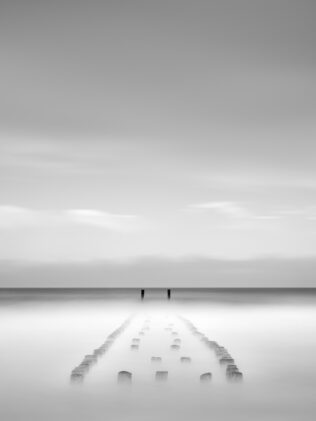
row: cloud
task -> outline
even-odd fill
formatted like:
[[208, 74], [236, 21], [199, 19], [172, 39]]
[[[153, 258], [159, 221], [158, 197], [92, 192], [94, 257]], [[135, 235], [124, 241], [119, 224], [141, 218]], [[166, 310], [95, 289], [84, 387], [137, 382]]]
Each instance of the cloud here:
[[124, 232], [142, 229], [144, 226], [143, 219], [136, 215], [114, 214], [94, 209], [77, 209], [55, 210], [36, 210], [23, 207], [5, 205], [0, 207], [0, 229], [17, 229], [31, 227], [55, 226], [84, 225], [111, 231]]
[[16, 228], [33, 225], [36, 225], [38, 221], [36, 212], [26, 208], [7, 205], [3, 206], [0, 206], [0, 228]]
[[101, 142], [98, 136], [90, 136], [90, 143], [93, 143], [93, 148], [86, 146], [80, 137], [75, 138], [62, 136], [43, 136], [15, 135], [5, 134], [0, 131], [0, 142], [1, 146], [0, 163], [0, 167], [2, 171], [15, 171], [19, 173], [38, 174], [53, 174], [61, 176], [87, 174], [95, 175], [102, 174], [114, 168], [118, 158], [122, 159], [124, 148], [120, 142], [107, 137], [106, 142]]
[[247, 207], [237, 202], [229, 201], [213, 201], [215, 202], [210, 202], [191, 204], [186, 208], [191, 211], [205, 212], [212, 211], [235, 220], [243, 221], [266, 220], [266, 221], [273, 220], [278, 220], [286, 218], [299, 218], [303, 220], [310, 221], [316, 220], [316, 206], [310, 206], [298, 208], [286, 209], [274, 209], [273, 214], [257, 214]]
[[64, 213], [69, 219], [71, 221], [78, 224], [93, 226], [113, 231], [129, 231], [137, 229], [140, 227], [140, 223], [139, 218], [135, 215], [129, 215], [113, 214], [93, 209], [71, 209], [73, 210], [68, 210]]
[[244, 207], [234, 202], [228, 201], [222, 201], [220, 202], [209, 202], [189, 205], [189, 209], [194, 210], [208, 211], [210, 210], [233, 218], [240, 219], [249, 218], [253, 215]]
[[284, 209], [280, 211], [280, 214], [286, 217], [297, 217], [304, 218], [308, 220], [315, 220], [316, 218], [316, 206], [309, 206], [307, 207], [298, 208], [290, 209]]
[[236, 202], [230, 201], [217, 201], [215, 202], [209, 202], [196, 204], [192, 204], [188, 206], [189, 210], [204, 211], [213, 211], [234, 220], [244, 221], [259, 220], [274, 220], [282, 218], [280, 215], [258, 215], [256, 214], [246, 207]]

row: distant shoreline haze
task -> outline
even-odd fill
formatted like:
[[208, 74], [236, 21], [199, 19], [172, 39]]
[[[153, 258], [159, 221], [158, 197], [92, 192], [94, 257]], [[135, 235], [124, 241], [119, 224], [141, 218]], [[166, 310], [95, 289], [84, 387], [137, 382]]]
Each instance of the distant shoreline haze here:
[[0, 288], [136, 288], [140, 287], [155, 288], [295, 288], [316, 288], [316, 258], [302, 259], [268, 259], [244, 260], [185, 259], [172, 260], [162, 259], [145, 259], [129, 262], [100, 261], [84, 263], [33, 263], [4, 261], [0, 262]]

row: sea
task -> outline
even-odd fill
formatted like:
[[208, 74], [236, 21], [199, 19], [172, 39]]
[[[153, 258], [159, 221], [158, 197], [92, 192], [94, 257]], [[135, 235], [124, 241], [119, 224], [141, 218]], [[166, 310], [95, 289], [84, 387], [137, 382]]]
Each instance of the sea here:
[[[0, 421], [149, 421], [153, 420], [200, 421], [238, 421], [314, 421], [316, 417], [316, 289], [173, 289], [169, 300], [165, 289], [145, 289], [143, 300], [140, 289], [0, 289]], [[241, 375], [229, 376], [228, 363]]]

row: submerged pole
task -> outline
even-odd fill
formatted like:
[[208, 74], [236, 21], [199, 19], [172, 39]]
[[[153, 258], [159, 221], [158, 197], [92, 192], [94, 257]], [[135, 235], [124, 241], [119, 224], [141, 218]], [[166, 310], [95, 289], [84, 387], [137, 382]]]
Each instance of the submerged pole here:
[[145, 295], [145, 289], [141, 289], [141, 300], [143, 300]]
[[167, 289], [167, 295], [169, 301], [171, 297], [171, 289]]

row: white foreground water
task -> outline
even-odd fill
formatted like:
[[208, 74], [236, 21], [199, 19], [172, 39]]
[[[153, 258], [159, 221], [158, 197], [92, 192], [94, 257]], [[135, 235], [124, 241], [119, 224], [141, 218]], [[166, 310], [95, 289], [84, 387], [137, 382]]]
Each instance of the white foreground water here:
[[[290, 420], [311, 421], [316, 419], [316, 305], [315, 291], [182, 291], [174, 292], [171, 301], [167, 301], [164, 293], [146, 293], [145, 300], [141, 302], [137, 291], [90, 291], [46, 292], [33, 290], [29, 292], [1, 291], [0, 296], [0, 374], [0, 420], [38, 421], [161, 420], [268, 420], [273, 421]], [[188, 319], [202, 334], [226, 348], [243, 374], [243, 382], [230, 382], [226, 379], [225, 366], [220, 365], [214, 351], [203, 342], [200, 335], [194, 334], [182, 318]], [[115, 339], [112, 345], [86, 373], [82, 383], [70, 382], [70, 373], [83, 359], [106, 341], [109, 335], [132, 316], [130, 323]], [[132, 373], [131, 385], [118, 383], [118, 372], [125, 370]], [[156, 371], [168, 371], [167, 381], [159, 382], [155, 380]], [[200, 374], [212, 372], [211, 382], [200, 383]], [[139, 349], [131, 349], [131, 343], [139, 343]], [[190, 362], [181, 362], [181, 357], [190, 357]], [[161, 357], [161, 361], [151, 361], [152, 356]], [[180, 344], [180, 349], [172, 349], [171, 344]]]

